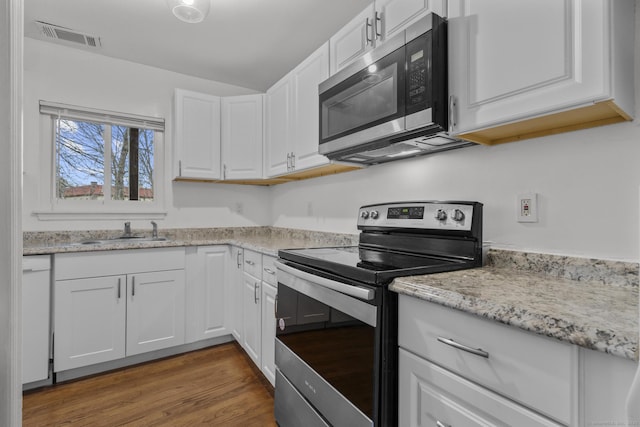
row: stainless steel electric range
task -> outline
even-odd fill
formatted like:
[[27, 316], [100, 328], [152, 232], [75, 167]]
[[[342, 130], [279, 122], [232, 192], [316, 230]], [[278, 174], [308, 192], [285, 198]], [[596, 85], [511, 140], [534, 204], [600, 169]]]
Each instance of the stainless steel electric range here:
[[280, 250], [277, 264], [278, 294], [276, 308], [276, 367], [275, 416], [280, 427], [319, 426], [395, 426], [397, 422], [397, 295], [387, 288], [395, 277], [427, 274], [478, 267], [482, 266], [482, 204], [477, 202], [446, 201], [388, 203], [364, 206], [358, 212], [359, 246], [350, 247], [320, 248]]

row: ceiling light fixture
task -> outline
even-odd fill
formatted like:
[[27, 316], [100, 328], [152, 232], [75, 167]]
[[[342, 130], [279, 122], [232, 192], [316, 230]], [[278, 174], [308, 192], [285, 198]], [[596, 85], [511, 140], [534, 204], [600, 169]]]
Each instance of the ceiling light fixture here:
[[209, 12], [211, 0], [167, 0], [167, 3], [173, 14], [179, 19], [184, 22], [191, 23], [197, 23], [202, 22]]

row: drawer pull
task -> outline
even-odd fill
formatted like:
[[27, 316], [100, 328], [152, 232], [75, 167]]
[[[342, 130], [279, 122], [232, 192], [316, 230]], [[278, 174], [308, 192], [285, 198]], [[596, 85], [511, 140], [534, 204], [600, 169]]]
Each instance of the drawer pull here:
[[269, 268], [265, 267], [264, 266], [264, 271], [269, 274], [271, 275], [275, 275], [275, 271]]
[[443, 423], [438, 420], [436, 420], [436, 427], [450, 427], [452, 426]]
[[489, 353], [481, 349], [475, 349], [471, 347], [458, 343], [451, 339], [441, 337], [437, 337], [437, 341], [453, 347], [460, 350], [465, 351], [478, 356], [486, 358], [489, 358]]
[[255, 265], [255, 262], [254, 262], [250, 260], [245, 260], [245, 263], [251, 266]]

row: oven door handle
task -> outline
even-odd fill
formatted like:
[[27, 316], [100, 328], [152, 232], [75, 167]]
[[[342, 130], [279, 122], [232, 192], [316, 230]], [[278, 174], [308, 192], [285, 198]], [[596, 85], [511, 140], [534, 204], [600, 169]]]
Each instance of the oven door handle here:
[[289, 266], [277, 261], [275, 262], [276, 268], [292, 275], [311, 282], [317, 285], [325, 287], [353, 297], [368, 301], [373, 300], [375, 296], [375, 291], [371, 289], [346, 284], [311, 274]]

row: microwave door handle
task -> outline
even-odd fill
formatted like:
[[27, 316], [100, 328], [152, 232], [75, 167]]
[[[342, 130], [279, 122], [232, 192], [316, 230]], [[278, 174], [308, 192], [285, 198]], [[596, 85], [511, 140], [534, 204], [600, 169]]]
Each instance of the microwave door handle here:
[[374, 299], [374, 290], [346, 284], [325, 278], [293, 268], [278, 261], [274, 262], [278, 269], [295, 276], [313, 283], [314, 284], [327, 288], [358, 298], [369, 301]]

